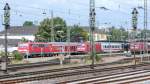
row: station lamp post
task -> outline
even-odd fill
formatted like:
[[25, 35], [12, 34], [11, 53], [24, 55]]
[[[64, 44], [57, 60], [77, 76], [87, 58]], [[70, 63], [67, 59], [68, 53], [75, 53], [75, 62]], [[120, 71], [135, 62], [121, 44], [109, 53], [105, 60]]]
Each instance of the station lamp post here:
[[7, 29], [9, 28], [10, 24], [10, 8], [8, 3], [7, 2], [4, 8], [4, 24], [3, 24], [5, 27], [5, 56], [2, 57], [2, 63], [1, 68], [6, 74], [7, 72], [7, 63], [8, 57], [7, 44], [8, 43], [7, 38]]

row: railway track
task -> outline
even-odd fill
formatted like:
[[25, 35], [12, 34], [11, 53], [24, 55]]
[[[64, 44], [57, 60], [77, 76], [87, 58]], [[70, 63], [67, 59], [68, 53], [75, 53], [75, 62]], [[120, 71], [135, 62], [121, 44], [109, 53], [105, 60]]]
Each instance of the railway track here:
[[68, 82], [65, 83], [70, 84], [127, 84], [141, 81], [148, 80], [150, 79], [150, 70], [135, 70], [137, 71], [132, 71], [121, 73], [116, 74], [112, 75], [105, 76], [101, 76], [93, 78], [83, 79], [79, 81], [71, 82], [66, 83]]
[[[59, 60], [55, 60], [57, 61], [53, 60], [55, 61], [45, 62], [32, 63], [26, 64], [20, 64], [8, 65], [8, 70], [13, 70], [13, 71], [21, 69], [30, 68], [43, 66], [47, 66], [58, 65], [60, 64]], [[129, 59], [131, 58], [122, 60], [122, 61], [128, 62], [134, 59]], [[109, 64], [111, 64], [110, 62]], [[82, 65], [82, 67], [83, 67], [83, 66]]]
[[36, 63], [22, 64], [18, 64], [8, 65], [7, 69], [10, 70], [15, 70], [29, 68], [37, 67], [44, 66], [48, 66], [55, 65], [59, 65], [60, 63], [55, 61], [51, 61], [49, 62], [40, 62]]
[[[62, 68], [58, 69], [46, 70], [42, 71], [30, 72], [26, 72], [14, 74], [1, 75], [0, 78], [0, 79], [9, 78], [17, 77], [24, 76], [34, 75], [39, 74], [52, 73], [56, 73], [65, 71], [78, 70], [82, 69], [80, 70], [85, 69], [90, 69], [91, 67], [91, 65], [86, 65], [82, 66], [74, 67]], [[127, 62], [113, 62], [113, 63], [99, 64], [94, 64], [96, 65], [93, 67], [97, 68], [95, 67], [99, 67], [108, 66], [106, 67], [115, 66], [117, 64], [123, 64]]]
[[[24, 68], [33, 68], [33, 67], [48, 66], [48, 65], [59, 65], [60, 63], [59, 60], [57, 60], [55, 59], [48, 62], [29, 63], [29, 64], [12, 64], [12, 65], [8, 65], [7, 69], [8, 68], [8, 70], [24, 69]], [[75, 55], [70, 57], [83, 57], [87, 55], [82, 55], [80, 56], [80, 55]], [[88, 55], [87, 56], [88, 56]], [[69, 57], [68, 57], [69, 58]], [[0, 67], [1, 67], [1, 66]]]
[[[69, 72], [67, 71], [68, 72], [55, 73], [51, 74], [53, 73], [48, 73], [40, 74], [39, 76], [39, 74], [28, 76], [22, 76], [10, 78], [6, 79], [8, 78], [2, 79], [0, 79], [0, 82], [3, 84], [3, 83], [6, 84], [18, 83], [30, 81], [40, 80], [51, 79], [63, 77], [69, 76], [80, 75], [84, 74], [97, 73], [107, 71], [109, 71], [121, 69], [121, 70], [129, 68], [127, 69], [132, 68], [135, 66], [131, 65], [130, 66], [126, 66], [116, 67], [107, 68], [99, 69], [90, 69], [84, 70], [86, 69], [80, 70], [74, 71], [74, 70]], [[135, 67], [141, 67], [139, 68], [146, 67], [150, 64], [140, 64]]]

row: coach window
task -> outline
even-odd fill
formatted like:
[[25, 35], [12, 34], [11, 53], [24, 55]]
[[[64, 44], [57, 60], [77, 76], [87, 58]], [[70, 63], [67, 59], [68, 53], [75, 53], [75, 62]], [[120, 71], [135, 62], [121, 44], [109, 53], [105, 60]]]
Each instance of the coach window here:
[[120, 48], [119, 44], [118, 47], [119, 48]]
[[116, 46], [115, 44], [115, 48], [118, 48], [117, 44]]
[[117, 47], [118, 48], [119, 48], [118, 44]]
[[109, 48], [109, 45], [107, 45], [106, 48]]

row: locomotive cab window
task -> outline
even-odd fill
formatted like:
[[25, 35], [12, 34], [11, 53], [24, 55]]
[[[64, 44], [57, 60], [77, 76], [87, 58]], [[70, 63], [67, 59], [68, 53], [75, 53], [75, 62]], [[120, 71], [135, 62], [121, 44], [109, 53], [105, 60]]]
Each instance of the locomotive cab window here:
[[38, 47], [38, 44], [31, 44], [32, 47]]

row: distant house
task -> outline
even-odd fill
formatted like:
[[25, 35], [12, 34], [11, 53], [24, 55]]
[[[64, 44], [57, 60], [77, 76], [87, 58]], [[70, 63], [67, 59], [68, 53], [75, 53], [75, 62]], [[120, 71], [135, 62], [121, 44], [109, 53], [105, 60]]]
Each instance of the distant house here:
[[[34, 33], [35, 35], [38, 30], [38, 27], [36, 26], [29, 27], [17, 26], [13, 26], [12, 28], [11, 26], [9, 30], [8, 28], [8, 34], [7, 32], [8, 36], [7, 39], [8, 37], [8, 51], [10, 49], [11, 50], [16, 49], [17, 45], [18, 45], [18, 41], [19, 43], [21, 39], [24, 38], [31, 41], [34, 41], [35, 38]], [[1, 31], [0, 34], [0, 50], [4, 50], [4, 41], [5, 43], [4, 39], [4, 35], [5, 31]]]
[[[95, 28], [94, 35], [94, 41], [96, 41], [107, 40], [107, 34], [105, 34], [105, 31], [103, 29]], [[89, 32], [90, 30], [90, 28], [85, 26], [86, 27], [83, 27], [85, 31]], [[90, 35], [90, 33], [87, 34]]]
[[97, 41], [107, 40], [107, 35], [105, 34], [99, 33], [95, 33], [94, 36], [94, 40]]
[[[8, 28], [8, 34], [7, 32], [8, 36], [8, 39], [20, 39], [24, 38], [29, 40], [34, 41], [35, 37], [34, 34], [36, 34], [38, 30], [38, 27], [36, 26], [29, 27], [17, 26], [13, 26], [12, 28], [11, 26], [9, 30]], [[4, 39], [4, 32], [6, 31], [1, 31], [0, 34], [0, 38], [3, 39]]]

